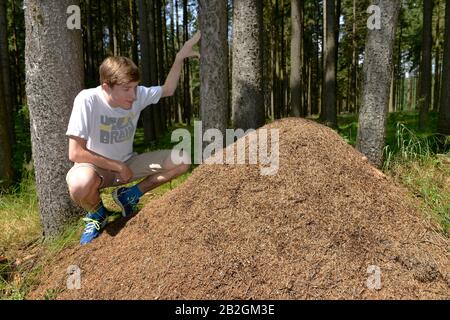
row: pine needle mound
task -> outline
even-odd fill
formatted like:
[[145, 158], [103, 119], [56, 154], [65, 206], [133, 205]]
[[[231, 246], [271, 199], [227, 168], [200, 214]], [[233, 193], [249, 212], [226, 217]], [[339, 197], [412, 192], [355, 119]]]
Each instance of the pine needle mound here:
[[[58, 299], [430, 299], [450, 299], [449, 241], [437, 231], [437, 227], [420, 212], [418, 202], [402, 187], [369, 164], [359, 152], [345, 142], [333, 130], [309, 120], [288, 118], [265, 125], [266, 129], [278, 128], [280, 135], [279, 147], [280, 153], [278, 174], [263, 177], [259, 165], [200, 165], [184, 184], [149, 204], [134, 217], [111, 224], [91, 245], [66, 249], [46, 269], [40, 285], [32, 294], [31, 298], [42, 298], [50, 291], [59, 290]], [[67, 290], [67, 268], [76, 264], [81, 270], [81, 290]], [[374, 281], [378, 273], [380, 282]]]

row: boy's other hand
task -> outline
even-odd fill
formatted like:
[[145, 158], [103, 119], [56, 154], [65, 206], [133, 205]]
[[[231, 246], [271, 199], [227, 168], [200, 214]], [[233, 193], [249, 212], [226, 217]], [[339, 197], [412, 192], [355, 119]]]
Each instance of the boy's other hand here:
[[118, 182], [122, 183], [126, 183], [130, 182], [131, 178], [133, 177], [133, 173], [130, 169], [125, 163], [121, 163], [120, 168], [118, 180], [119, 180]]
[[177, 59], [184, 60], [185, 58], [196, 57], [200, 58], [200, 55], [198, 51], [194, 51], [193, 48], [199, 41], [201, 37], [201, 33], [199, 30], [192, 38], [185, 42], [184, 46], [182, 48], [177, 55]]

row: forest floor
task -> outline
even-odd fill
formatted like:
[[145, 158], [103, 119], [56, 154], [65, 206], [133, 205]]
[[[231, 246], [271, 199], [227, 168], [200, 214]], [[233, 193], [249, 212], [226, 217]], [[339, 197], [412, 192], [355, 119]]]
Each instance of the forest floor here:
[[[396, 168], [394, 162], [383, 173], [372, 166], [352, 146], [356, 132], [351, 119], [340, 127], [340, 134], [311, 120], [288, 118], [268, 124], [263, 128], [280, 130], [280, 155], [278, 174], [263, 177], [258, 165], [200, 165], [192, 173], [175, 181], [173, 191], [168, 185], [147, 195], [142, 202], [146, 204], [137, 215], [128, 219], [115, 219], [91, 245], [80, 247], [77, 242], [82, 226], [69, 228], [68, 233], [50, 247], [37, 242], [31, 242], [14, 261], [17, 270], [27, 270], [28, 274], [9, 270], [9, 298], [50, 299], [343, 299], [450, 299], [450, 277], [448, 225], [448, 208], [450, 189], [450, 167], [436, 159], [429, 170], [439, 170], [437, 187], [445, 190], [432, 200], [415, 188], [422, 185], [408, 178], [409, 171], [420, 170], [412, 165]], [[81, 270], [81, 290], [67, 289], [68, 270], [73, 265]], [[13, 292], [25, 276], [29, 278], [26, 288]], [[370, 283], [375, 269], [381, 280]], [[112, 203], [105, 191], [105, 204], [110, 207]]]

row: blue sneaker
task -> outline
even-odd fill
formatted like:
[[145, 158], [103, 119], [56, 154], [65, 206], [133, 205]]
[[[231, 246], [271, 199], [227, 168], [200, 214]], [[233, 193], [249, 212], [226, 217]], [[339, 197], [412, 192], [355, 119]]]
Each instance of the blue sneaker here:
[[89, 243], [100, 234], [100, 231], [107, 225], [108, 221], [104, 207], [99, 208], [96, 212], [90, 213], [82, 220], [86, 222], [85, 228], [80, 240], [80, 245], [84, 245]]
[[137, 213], [137, 205], [140, 198], [138, 194], [133, 193], [134, 188], [129, 188], [123, 187], [117, 189], [113, 191], [112, 196], [116, 204], [121, 208], [123, 217], [128, 217]]

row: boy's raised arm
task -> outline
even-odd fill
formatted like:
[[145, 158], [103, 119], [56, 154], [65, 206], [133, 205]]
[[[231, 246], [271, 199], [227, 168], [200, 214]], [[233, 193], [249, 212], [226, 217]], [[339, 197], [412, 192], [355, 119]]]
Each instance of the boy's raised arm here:
[[201, 33], [197, 32], [191, 39], [186, 42], [182, 48], [177, 54], [175, 60], [169, 73], [163, 86], [162, 87], [163, 91], [161, 97], [167, 97], [172, 96], [177, 88], [183, 65], [184, 58], [196, 57], [200, 57], [200, 54], [192, 48], [197, 44], [201, 37]]

